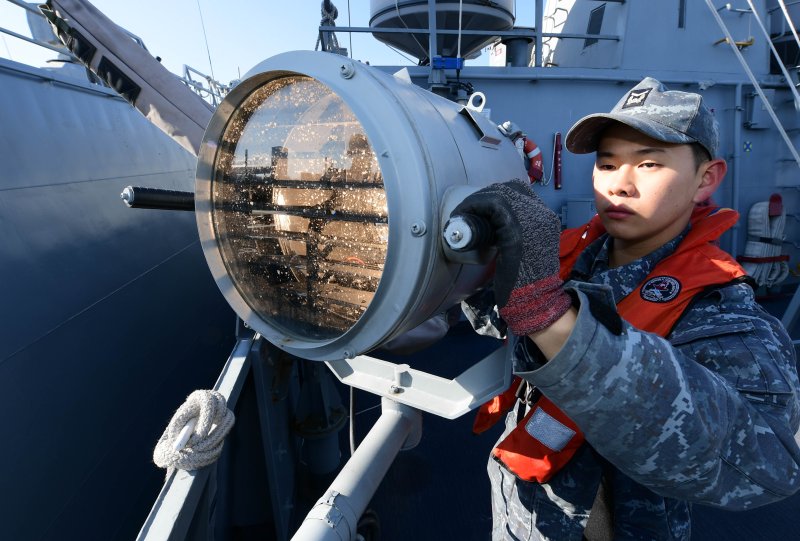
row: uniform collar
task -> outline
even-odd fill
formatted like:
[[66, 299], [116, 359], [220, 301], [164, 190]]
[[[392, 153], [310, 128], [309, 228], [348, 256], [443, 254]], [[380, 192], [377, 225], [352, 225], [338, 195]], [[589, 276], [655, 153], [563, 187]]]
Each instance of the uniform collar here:
[[[626, 265], [613, 269], [608, 269], [608, 259], [613, 240], [605, 231], [597, 214], [585, 227], [582, 237], [596, 238], [579, 254], [569, 278], [591, 283], [604, 284], [611, 286], [616, 303], [620, 301], [637, 288], [658, 263], [679, 249], [684, 251], [701, 244], [715, 241], [738, 220], [739, 214], [732, 209], [709, 206], [697, 206], [693, 211], [690, 222], [681, 234], [649, 254]], [[576, 246], [561, 245], [561, 257]], [[579, 242], [580, 237], [576, 237], [575, 243]]]
[[615, 302], [619, 302], [637, 288], [659, 262], [675, 252], [678, 246], [687, 236], [692, 228], [688, 224], [683, 232], [654, 251], [630, 263], [613, 269], [609, 269], [609, 255], [614, 241], [606, 232], [591, 243], [581, 254], [574, 265], [572, 278], [591, 283], [607, 285], [611, 288]]

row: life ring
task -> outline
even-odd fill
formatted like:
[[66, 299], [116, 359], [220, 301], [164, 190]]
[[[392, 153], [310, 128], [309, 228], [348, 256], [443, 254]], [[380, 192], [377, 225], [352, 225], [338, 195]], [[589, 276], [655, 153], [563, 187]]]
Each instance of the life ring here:
[[524, 138], [523, 153], [525, 158], [528, 162], [527, 166], [527, 170], [530, 182], [532, 183], [543, 180], [543, 163], [542, 152], [532, 140], [526, 137]]

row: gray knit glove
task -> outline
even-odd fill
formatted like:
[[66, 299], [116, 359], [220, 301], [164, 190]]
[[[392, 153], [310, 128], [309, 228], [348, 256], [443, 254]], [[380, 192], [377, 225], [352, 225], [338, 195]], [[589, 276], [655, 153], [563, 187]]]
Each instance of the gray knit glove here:
[[491, 185], [472, 194], [454, 209], [451, 215], [473, 215], [487, 220], [494, 232], [494, 244], [498, 251], [494, 281], [495, 297], [500, 313], [514, 334], [522, 336], [547, 328], [569, 309], [572, 301], [562, 288], [563, 283], [559, 277], [559, 256], [560, 223], [557, 217], [541, 200], [527, 184], [517, 180], [499, 184]]

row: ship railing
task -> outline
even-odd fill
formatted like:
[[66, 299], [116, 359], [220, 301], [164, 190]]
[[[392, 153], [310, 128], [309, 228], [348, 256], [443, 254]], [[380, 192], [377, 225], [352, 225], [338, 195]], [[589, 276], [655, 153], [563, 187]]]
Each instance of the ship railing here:
[[[800, 168], [800, 156], [782, 124], [778, 118], [772, 105], [766, 97], [764, 92], [735, 42], [727, 26], [720, 16], [720, 12], [726, 9], [730, 9], [730, 3], [720, 8], [715, 8], [711, 0], [705, 0], [718, 25], [726, 37], [726, 39], [759, 96], [764, 107], [769, 114], [797, 164]], [[752, 15], [763, 33], [793, 95], [796, 110], [800, 113], [800, 97], [795, 83], [775, 48], [772, 40], [751, 0], [747, 0], [749, 6], [749, 10], [736, 10], [740, 13]], [[797, 287], [782, 318], [782, 324], [789, 330], [794, 324], [800, 311], [800, 287]], [[779, 0], [785, 17], [796, 39], [797, 34], [788, 12], [784, 0]], [[800, 345], [800, 341], [794, 340], [794, 345]], [[800, 187], [798, 184], [794, 184], [795, 189]], [[800, 39], [797, 43], [800, 47]]]
[[[571, 33], [557, 33], [539, 32], [534, 28], [522, 28], [518, 27], [507, 31], [463, 30], [434, 29], [424, 28], [382, 28], [360, 27], [326, 26], [319, 26], [320, 34], [335, 31], [354, 33], [377, 33], [381, 34], [398, 33], [431, 34], [473, 36], [480, 36], [495, 37], [501, 40], [517, 38], [528, 38], [540, 44], [542, 38], [585, 39], [591, 39], [615, 41], [620, 41], [620, 35]], [[534, 66], [538, 67], [542, 66], [542, 60], [541, 49], [534, 47]], [[435, 56], [435, 53], [430, 55]]]
[[[798, 94], [797, 86], [793, 77], [789, 73], [787, 68], [775, 46], [775, 42], [766, 28], [762, 19], [758, 12], [754, 6], [752, 0], [747, 0], [750, 7], [749, 12], [755, 19], [770, 48], [774, 58], [784, 77], [793, 95], [796, 110], [800, 112], [800, 94]], [[798, 38], [796, 29], [783, 0], [780, 0], [783, 10], [784, 20], [787, 24], [797, 43], [800, 49], [800, 38]], [[797, 66], [793, 66], [794, 71], [797, 76]]]
[[[29, 37], [4, 27], [0, 27], [0, 32], [18, 39], [67, 56], [74, 57], [63, 45], [54, 45], [44, 40], [38, 39], [33, 36]], [[44, 18], [40, 11], [24, 2], [19, 0], [7, 0], [8, 3], [15, 5], [38, 17]]]
[[[226, 85], [218, 81], [212, 77], [188, 65], [184, 65], [182, 78], [185, 84], [197, 93], [202, 98], [216, 108], [231, 89], [233, 85]], [[194, 80], [193, 75], [199, 76], [199, 78], [206, 81], [206, 87], [201, 80]]]
[[[784, 42], [794, 40], [800, 48], [800, 38], [787, 8], [800, 5], [800, 0], [786, 2], [783, 0], [779, 0], [779, 5], [768, 9], [767, 12], [770, 16], [781, 9], [783, 17], [783, 22], [786, 26], [782, 29], [781, 33], [772, 36], [771, 41], [776, 44]], [[792, 66], [797, 71], [800, 67], [800, 66]]]
[[[50, 24], [41, 12], [35, 7], [21, 0], [5, 0], [9, 3], [26, 11], [28, 15], [29, 36], [0, 25], [0, 33], [53, 52], [58, 53], [60, 56], [46, 62], [60, 62], [70, 64], [82, 65], [81, 61], [65, 46], [59, 43], [55, 33], [49, 30]], [[216, 107], [230, 89], [232, 85], [225, 85], [203, 73], [185, 64], [181, 78], [186, 85], [206, 101]], [[142, 38], [126, 29], [122, 28], [135, 44], [149, 52]], [[92, 83], [107, 87], [107, 83], [87, 69], [86, 78]], [[42, 20], [44, 24], [38, 25], [29, 19], [31, 15]], [[193, 75], [205, 80], [206, 84], [194, 78]]]
[[[176, 470], [167, 476], [163, 487], [137, 537], [137, 541], [189, 539], [192, 528], [205, 517], [198, 509], [212, 509], [216, 491], [217, 463], [192, 471]], [[260, 391], [266, 387], [259, 385], [270, 377], [268, 364], [254, 347], [257, 337], [243, 325], [242, 321], [237, 319], [237, 341], [213, 389], [224, 396], [228, 409], [235, 409], [246, 379], [252, 370], [261, 401]], [[273, 509], [274, 515], [284, 533], [288, 531], [286, 513], [281, 509]], [[269, 434], [272, 427], [266, 424], [267, 415], [258, 415], [261, 422], [261, 434]], [[275, 475], [274, 458], [267, 452], [266, 457], [270, 475]], [[268, 406], [264, 405], [259, 411], [268, 412]], [[276, 496], [272, 502], [284, 501]]]
[[[57, 61], [81, 63], [76, 57], [66, 46], [57, 43], [58, 39], [54, 33], [46, 39], [36, 36], [37, 32], [31, 28], [31, 36], [24, 35], [4, 27], [0, 27], [0, 32], [26, 42], [58, 53], [67, 57]], [[21, 0], [6, 0], [7, 2], [24, 10], [45, 22], [42, 28], [49, 27], [49, 23], [39, 9]], [[144, 49], [147, 50], [143, 40], [135, 34], [125, 29], [123, 30], [135, 43]], [[90, 77], [93, 82], [101, 82]], [[38, 32], [40, 34], [46, 34], [46, 32]]]
[[[40, 51], [47, 50], [59, 53], [57, 57], [45, 60], [46, 64], [57, 63], [64, 65], [82, 66], [81, 61], [65, 46], [59, 42], [43, 14], [35, 7], [20, 0], [5, 0], [9, 3], [26, 11], [30, 36], [25, 35], [5, 27], [0, 26], [0, 34], [4, 34], [38, 47]], [[108, 88], [107, 84], [86, 68], [82, 72], [85, 80], [92, 84]], [[28, 65], [33, 65], [30, 56], [26, 55], [25, 59], [18, 62]], [[71, 76], [77, 79], [82, 77], [77, 71]], [[136, 40], [143, 46], [140, 38], [131, 35], [132, 39]], [[9, 49], [7, 59], [15, 60]], [[31, 16], [36, 17], [31, 20]], [[45, 77], [49, 75], [39, 75]]]
[[[744, 58], [731, 33], [720, 14], [721, 9], [715, 7], [712, 0], [706, 0], [706, 4], [731, 48], [749, 79], [759, 97], [765, 109], [768, 113], [798, 166], [800, 169], [800, 155], [794, 145], [778, 117], [772, 105], [765, 95], [764, 91]], [[794, 95], [796, 107], [800, 110], [800, 99], [797, 90], [782, 61], [775, 50], [773, 45], [772, 50], [783, 71], [787, 83]], [[763, 28], [758, 13], [755, 9], [751, 0], [747, 0], [750, 7], [750, 11], [757, 19]], [[767, 33], [767, 40], [772, 44]]]
[[[320, 25], [319, 30], [320, 41], [338, 31], [350, 33], [378, 33], [382, 34], [397, 33], [427, 34], [429, 38], [429, 58], [433, 58], [438, 55], [437, 46], [437, 35], [487, 36], [496, 38], [501, 41], [516, 38], [529, 39], [534, 43], [533, 52], [533, 67], [541, 67], [543, 63], [543, 40], [548, 38], [561, 39], [578, 39], [582, 40], [591, 39], [601, 41], [620, 41], [620, 35], [588, 33], [577, 33], [543, 32], [544, 14], [544, 0], [535, 0], [535, 19], [533, 28], [517, 27], [507, 31], [455, 29], [438, 29], [435, 25], [428, 28], [395, 28], [347, 27], [332, 25]], [[429, 20], [435, 20], [435, 0], [428, 0], [429, 10]], [[620, 0], [608, 0], [612, 2], [620, 2]]]
[[[0, 26], [0, 32], [20, 40], [58, 53], [69, 57], [62, 60], [67, 61], [76, 60], [75, 55], [74, 57], [66, 47], [47, 40], [36, 37], [36, 33], [31, 27], [31, 36], [24, 35], [7, 28]], [[41, 12], [36, 8], [20, 0], [5, 0], [10, 4], [14, 5], [43, 20], [46, 20]]]

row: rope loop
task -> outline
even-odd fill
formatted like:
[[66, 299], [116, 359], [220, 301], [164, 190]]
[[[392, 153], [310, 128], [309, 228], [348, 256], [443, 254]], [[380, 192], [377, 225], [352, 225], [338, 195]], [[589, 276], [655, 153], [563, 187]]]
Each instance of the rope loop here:
[[[167, 469], [167, 478], [175, 469], [196, 470], [211, 464], [216, 461], [221, 454], [225, 438], [235, 422], [234, 413], [227, 408], [225, 397], [218, 392], [210, 390], [196, 390], [188, 396], [187, 400], [176, 411], [154, 449], [153, 460], [158, 467]], [[191, 429], [187, 440], [185, 433]]]

